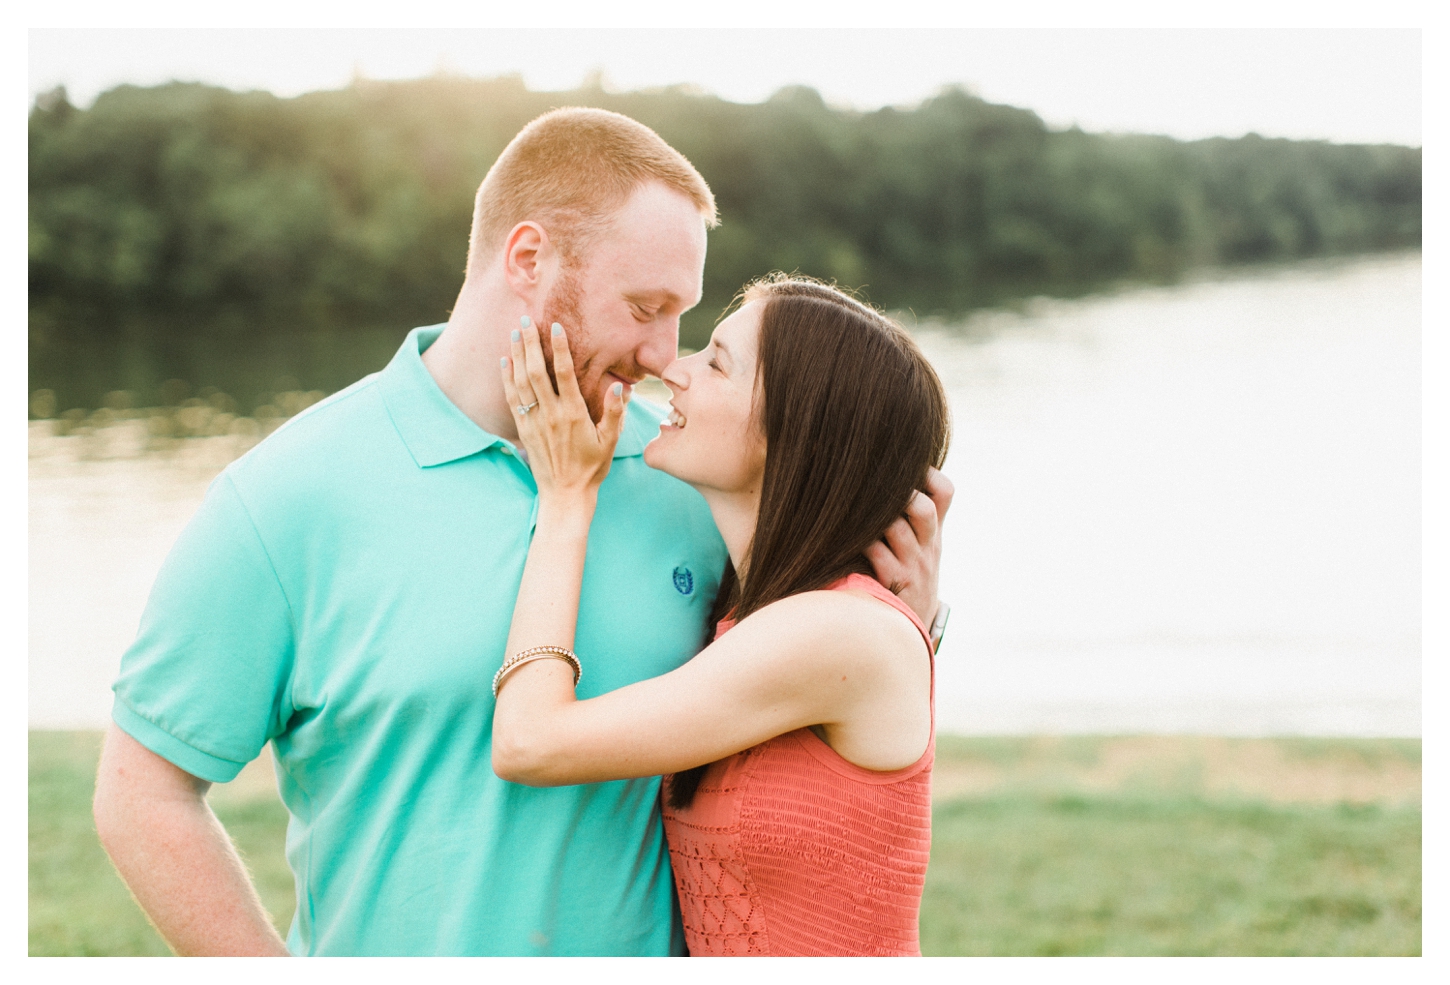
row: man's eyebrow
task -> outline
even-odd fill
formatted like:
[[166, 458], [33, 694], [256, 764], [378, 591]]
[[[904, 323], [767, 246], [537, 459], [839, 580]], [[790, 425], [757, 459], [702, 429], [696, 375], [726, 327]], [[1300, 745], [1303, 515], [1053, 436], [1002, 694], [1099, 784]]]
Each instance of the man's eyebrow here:
[[681, 298], [669, 290], [664, 289], [655, 291], [633, 292], [628, 292], [624, 294], [625, 299], [633, 303], [652, 302], [667, 303], [671, 302], [680, 303]]

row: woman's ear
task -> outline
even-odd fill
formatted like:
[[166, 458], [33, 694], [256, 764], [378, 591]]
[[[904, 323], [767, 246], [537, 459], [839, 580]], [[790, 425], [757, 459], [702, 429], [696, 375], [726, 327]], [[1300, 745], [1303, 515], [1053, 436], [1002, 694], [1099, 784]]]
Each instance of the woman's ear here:
[[504, 266], [505, 278], [514, 292], [526, 301], [535, 300], [547, 279], [547, 268], [553, 260], [554, 253], [547, 232], [535, 222], [527, 221], [517, 224], [509, 234], [504, 245]]

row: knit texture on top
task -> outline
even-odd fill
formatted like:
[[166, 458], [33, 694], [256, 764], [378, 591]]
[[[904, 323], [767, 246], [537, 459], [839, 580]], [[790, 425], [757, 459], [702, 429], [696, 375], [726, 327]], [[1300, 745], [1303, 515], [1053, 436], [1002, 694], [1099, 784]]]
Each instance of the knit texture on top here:
[[[692, 956], [757, 955], [842, 956], [846, 955], [919, 956], [918, 917], [930, 846], [930, 781], [934, 750], [934, 666], [931, 740], [919, 761], [901, 770], [879, 773], [848, 763], [807, 727], [781, 735], [710, 766], [691, 805], [683, 811], [664, 806], [663, 814], [688, 948]], [[829, 587], [862, 589], [908, 615], [931, 649], [926, 629], [908, 607], [872, 578], [853, 574]], [[722, 619], [717, 638], [734, 624]]]

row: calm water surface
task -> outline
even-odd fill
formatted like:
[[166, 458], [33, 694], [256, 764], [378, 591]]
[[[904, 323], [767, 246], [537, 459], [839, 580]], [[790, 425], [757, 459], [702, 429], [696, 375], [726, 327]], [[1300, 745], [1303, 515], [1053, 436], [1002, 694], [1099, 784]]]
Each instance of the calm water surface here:
[[[1067, 302], [1033, 302], [1020, 311], [986, 313], [954, 325], [922, 324], [916, 332], [951, 392], [956, 432], [946, 470], [959, 490], [946, 533], [942, 593], [954, 610], [939, 663], [938, 714], [942, 730], [969, 733], [1080, 732], [1420, 735], [1420, 257], [1416, 254], [1303, 266]], [[33, 727], [101, 727], [109, 717], [109, 687], [160, 563], [217, 470], [241, 447], [230, 437], [187, 440], [171, 451], [144, 453], [123, 438], [50, 437], [48, 422], [32, 423], [30, 474], [30, 722]]]

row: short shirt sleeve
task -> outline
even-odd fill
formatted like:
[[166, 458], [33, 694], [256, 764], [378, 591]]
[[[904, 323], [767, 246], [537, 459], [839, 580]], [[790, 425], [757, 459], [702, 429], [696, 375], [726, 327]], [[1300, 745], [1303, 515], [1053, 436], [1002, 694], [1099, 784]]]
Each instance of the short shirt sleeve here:
[[113, 718], [118, 726], [148, 749], [195, 776], [214, 782], [228, 782], [285, 726], [294, 641], [292, 613], [272, 562], [230, 475], [224, 473], [214, 481], [198, 511], [171, 550], [153, 586], [136, 639], [124, 655], [114, 690]]

